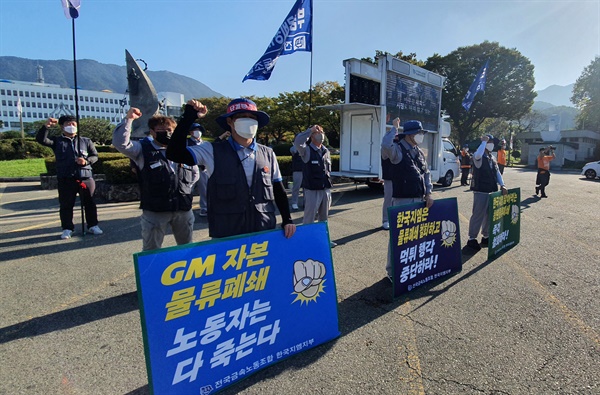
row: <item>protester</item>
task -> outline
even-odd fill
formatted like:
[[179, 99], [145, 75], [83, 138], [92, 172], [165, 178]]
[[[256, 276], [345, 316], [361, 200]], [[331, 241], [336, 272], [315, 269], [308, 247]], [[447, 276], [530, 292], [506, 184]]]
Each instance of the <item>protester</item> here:
[[506, 167], [507, 163], [507, 155], [505, 149], [505, 141], [503, 140], [499, 149], [497, 152], [497, 160], [500, 173], [503, 175], [504, 168]]
[[[199, 205], [200, 207], [199, 216], [203, 217], [207, 216], [207, 192], [208, 174], [204, 166], [198, 166], [200, 175], [198, 180], [192, 189], [199, 195]], [[203, 143], [202, 136], [206, 129], [201, 125], [197, 123], [192, 123], [189, 133], [190, 135], [187, 141], [188, 146], [199, 145]]]
[[[471, 189], [473, 192], [473, 203], [472, 214], [469, 223], [468, 235], [469, 239], [466, 246], [475, 252], [481, 250], [482, 247], [487, 247], [489, 242], [488, 210], [490, 193], [498, 191], [498, 185], [500, 185], [503, 195], [507, 194], [507, 190], [495, 159], [491, 153], [494, 147], [492, 134], [481, 137], [481, 143], [473, 156], [473, 175], [471, 183]], [[480, 231], [482, 235], [481, 243], [478, 243], [477, 238]]]
[[[37, 142], [52, 149], [55, 155], [56, 163], [61, 225], [62, 229], [61, 239], [70, 239], [74, 231], [73, 216], [73, 210], [78, 192], [84, 208], [88, 234], [99, 235], [104, 232], [98, 227], [97, 207], [93, 197], [95, 189], [95, 183], [91, 166], [99, 159], [95, 146], [89, 138], [77, 136], [77, 121], [75, 117], [68, 115], [63, 115], [58, 120], [54, 118], [48, 118], [47, 122], [38, 131], [36, 137]], [[49, 128], [57, 124], [62, 128], [62, 134], [57, 137], [48, 137]]]
[[292, 209], [297, 210], [299, 209], [298, 202], [299, 198], [300, 190], [302, 186], [303, 178], [303, 162], [300, 156], [296, 147], [293, 144], [290, 148], [290, 152], [292, 155], [292, 172], [293, 176], [292, 180], [293, 184], [292, 183], [291, 205]]
[[176, 243], [180, 245], [193, 242], [193, 234], [194, 216], [192, 210], [192, 188], [199, 178], [199, 171], [197, 166], [190, 166], [167, 160], [165, 153], [166, 148], [176, 124], [172, 118], [160, 115], [156, 115], [148, 119], [149, 137], [139, 141], [131, 141], [131, 129], [133, 121], [141, 117], [143, 113], [137, 108], [133, 107], [128, 110], [125, 118], [116, 128], [113, 133], [113, 144], [117, 150], [135, 162], [141, 191], [140, 206], [142, 210], [141, 223], [143, 246], [143, 251], [152, 250], [161, 248], [168, 225], [171, 227]]
[[468, 185], [468, 178], [471, 171], [472, 161], [472, 156], [469, 152], [468, 144], [463, 144], [460, 154], [461, 179], [461, 186], [465, 186]]
[[[382, 205], [382, 228], [387, 231], [389, 228], [388, 208], [392, 206], [393, 193], [393, 189], [392, 176], [394, 169], [395, 165], [392, 164], [387, 154], [388, 153], [381, 148], [381, 162], [383, 185], [384, 193], [384, 197]], [[399, 136], [397, 133], [394, 138], [394, 141], [396, 144], [399, 140]], [[398, 119], [398, 126], [400, 121]]]
[[[294, 140], [294, 145], [303, 162], [303, 169], [302, 184], [304, 192], [304, 211], [303, 224], [308, 224], [312, 223], [316, 220], [320, 222], [327, 221], [329, 211], [331, 204], [331, 189], [332, 185], [331, 172], [331, 157], [330, 152], [323, 144], [325, 135], [323, 129], [320, 125], [313, 125], [305, 131], [298, 134]], [[330, 242], [331, 247], [337, 246], [336, 242]]]
[[[392, 164], [397, 165], [392, 174], [392, 205], [397, 206], [417, 202], [425, 202], [426, 207], [431, 207], [434, 201], [431, 195], [433, 186], [431, 181], [431, 177], [424, 154], [418, 146], [423, 143], [425, 131], [420, 121], [413, 120], [405, 122], [403, 126], [402, 138], [396, 143], [394, 138], [400, 127], [400, 119], [396, 117], [393, 121], [393, 127], [384, 135], [381, 145], [381, 153], [389, 158]], [[392, 249], [388, 244], [388, 259], [386, 267], [388, 278], [392, 279], [393, 268], [391, 255]]]
[[555, 148], [552, 146], [545, 148], [540, 148], [539, 153], [537, 157], [537, 164], [538, 170], [536, 180], [536, 195], [541, 194], [541, 198], [546, 198], [548, 197], [545, 192], [545, 187], [549, 184], [550, 178], [550, 162], [555, 159]]
[[214, 238], [218, 238], [272, 229], [276, 227], [275, 206], [279, 209], [282, 219], [285, 238], [292, 237], [296, 229], [290, 215], [287, 196], [282, 180], [277, 160], [273, 150], [256, 142], [255, 137], [258, 129], [268, 124], [270, 117], [264, 112], [258, 111], [255, 102], [245, 98], [239, 98], [231, 101], [227, 107], [227, 113], [218, 117], [216, 121], [222, 128], [231, 132], [231, 136], [224, 142], [197, 145], [187, 147], [185, 141], [189, 126], [198, 118], [206, 115], [207, 109], [201, 102], [194, 100], [187, 101], [183, 116], [174, 132], [167, 150], [167, 158], [190, 165], [204, 165], [209, 176], [208, 187], [208, 213], [209, 235]]

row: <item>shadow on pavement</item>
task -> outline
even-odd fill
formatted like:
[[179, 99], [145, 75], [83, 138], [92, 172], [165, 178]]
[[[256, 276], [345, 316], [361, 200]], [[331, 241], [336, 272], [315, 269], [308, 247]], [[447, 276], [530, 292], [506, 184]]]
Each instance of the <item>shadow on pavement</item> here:
[[0, 329], [0, 345], [14, 340], [42, 335], [52, 332], [72, 328], [102, 319], [130, 312], [138, 309], [137, 292], [132, 292], [103, 300], [72, 308], [29, 320]]

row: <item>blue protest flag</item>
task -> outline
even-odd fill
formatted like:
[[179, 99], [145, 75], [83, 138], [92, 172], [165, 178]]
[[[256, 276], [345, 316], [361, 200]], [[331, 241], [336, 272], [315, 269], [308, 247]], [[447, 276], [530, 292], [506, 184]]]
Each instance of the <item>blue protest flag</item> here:
[[472, 104], [476, 95], [480, 91], [484, 91], [486, 82], [488, 64], [489, 62], [489, 58], [483, 67], [479, 71], [479, 72], [475, 78], [463, 100], [462, 105], [468, 112]]
[[65, 15], [68, 19], [76, 19], [79, 15], [79, 11], [81, 0], [61, 0], [61, 1]]
[[283, 22], [263, 55], [253, 66], [243, 79], [243, 82], [248, 79], [261, 80], [268, 80], [272, 72], [279, 57], [299, 51], [311, 52], [312, 48], [312, 0], [297, 0], [288, 15]]

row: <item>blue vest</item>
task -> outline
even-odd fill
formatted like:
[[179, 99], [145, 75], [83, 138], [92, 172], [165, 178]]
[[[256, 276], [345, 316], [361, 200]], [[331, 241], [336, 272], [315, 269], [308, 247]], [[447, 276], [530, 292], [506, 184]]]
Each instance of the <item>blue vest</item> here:
[[320, 150], [315, 150], [312, 146], [308, 145], [307, 147], [310, 151], [310, 160], [303, 163], [303, 177], [302, 184], [303, 188], [310, 190], [322, 190], [331, 188], [332, 184], [331, 179], [331, 162], [330, 153], [328, 149], [322, 146]]
[[86, 159], [90, 150], [89, 146], [92, 144], [90, 138], [81, 137], [77, 136], [72, 139], [63, 136], [59, 136], [54, 141], [54, 147], [53, 147], [56, 159], [57, 178], [70, 178], [87, 179], [92, 177], [92, 168], [89, 163], [85, 166], [80, 166], [75, 163], [75, 159], [80, 156]]
[[273, 163], [271, 163], [272, 149], [259, 144], [255, 153], [255, 167], [251, 186], [248, 187], [246, 176], [240, 158], [228, 141], [221, 143], [212, 143], [214, 155], [214, 170], [208, 181], [207, 191], [209, 236], [219, 238], [273, 229], [276, 225], [274, 194], [272, 179]]
[[425, 181], [424, 176], [427, 171], [427, 165], [423, 154], [421, 150], [417, 148], [417, 156], [413, 158], [410, 152], [399, 142], [398, 144], [402, 151], [402, 161], [396, 165], [392, 174], [393, 198], [422, 198], [425, 194]]
[[482, 164], [480, 168], [473, 166], [473, 175], [470, 190], [489, 193], [498, 191], [497, 177], [498, 166], [493, 156], [485, 154], [482, 157]]
[[191, 166], [180, 164], [176, 164], [176, 172], [170, 171], [168, 162], [161, 151], [155, 148], [149, 140], [145, 139], [141, 141], [144, 160], [144, 167], [138, 173], [138, 177], [141, 195], [140, 202], [140, 208], [155, 212], [163, 212], [186, 211], [191, 210], [193, 197], [192, 192], [193, 170]]

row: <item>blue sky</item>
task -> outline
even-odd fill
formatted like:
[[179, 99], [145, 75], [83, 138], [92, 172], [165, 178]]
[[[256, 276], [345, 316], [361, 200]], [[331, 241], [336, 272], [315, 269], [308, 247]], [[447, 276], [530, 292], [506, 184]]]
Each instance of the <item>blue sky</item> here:
[[[480, 0], [476, 1], [434, 0], [409, 1], [397, 0], [314, 0], [313, 41], [313, 83], [329, 80], [344, 82], [343, 59], [373, 57], [376, 50], [407, 53], [414, 52], [423, 60], [435, 53], [445, 55], [459, 47], [493, 40], [508, 48], [515, 48], [531, 60], [535, 68], [536, 91], [552, 85], [567, 85], [574, 82], [600, 51], [600, 0], [558, 1]], [[80, 16], [76, 21], [77, 58], [97, 60], [102, 63], [125, 65], [125, 48], [136, 58], [143, 58], [151, 71], [166, 70], [194, 78], [226, 96], [275, 96], [281, 92], [309, 89], [311, 53], [296, 53], [280, 58], [269, 81], [240, 81], [261, 56], [293, 4], [292, 0], [82, 0]], [[64, 17], [60, 0], [0, 0], [0, 56], [14, 56], [42, 60], [72, 59], [71, 22]]]

